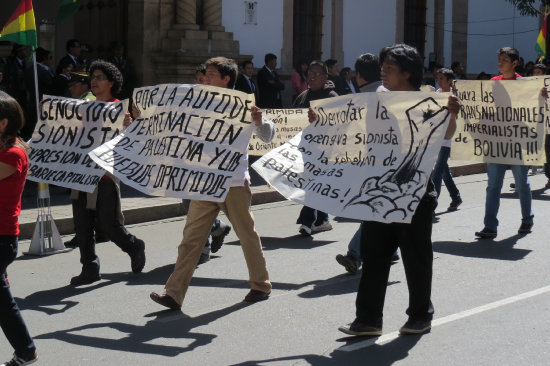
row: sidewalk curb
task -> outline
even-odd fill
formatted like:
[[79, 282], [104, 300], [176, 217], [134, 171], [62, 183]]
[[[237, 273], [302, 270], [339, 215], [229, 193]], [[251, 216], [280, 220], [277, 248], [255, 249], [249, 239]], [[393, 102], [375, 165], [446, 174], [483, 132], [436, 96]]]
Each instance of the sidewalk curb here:
[[[181, 203], [160, 204], [160, 205], [128, 209], [124, 210], [124, 198], [122, 204], [125, 220], [125, 224], [129, 225], [177, 217], [184, 215], [184, 209]], [[267, 185], [251, 187], [252, 193], [252, 205], [256, 205], [287, 200], [281, 194]], [[461, 176], [481, 173], [486, 172], [486, 163], [470, 163], [472, 164], [459, 165], [450, 167], [453, 176]], [[73, 217], [63, 217], [61, 218], [54, 218], [55, 224], [60, 234], [65, 235], [74, 233]], [[19, 240], [31, 239], [35, 228], [36, 222], [20, 223], [20, 231]]]
[[[161, 204], [159, 205], [128, 209], [124, 210], [124, 202], [122, 202], [124, 216], [126, 225], [136, 224], [146, 222], [172, 218], [184, 215], [183, 205], [179, 203]], [[257, 205], [286, 200], [280, 193], [267, 186], [259, 186], [255, 187], [251, 187], [252, 193], [252, 205]], [[72, 217], [54, 218], [55, 224], [58, 230], [61, 235], [74, 234], [74, 225]], [[30, 222], [20, 223], [20, 229], [19, 240], [31, 239], [34, 233], [36, 222]]]

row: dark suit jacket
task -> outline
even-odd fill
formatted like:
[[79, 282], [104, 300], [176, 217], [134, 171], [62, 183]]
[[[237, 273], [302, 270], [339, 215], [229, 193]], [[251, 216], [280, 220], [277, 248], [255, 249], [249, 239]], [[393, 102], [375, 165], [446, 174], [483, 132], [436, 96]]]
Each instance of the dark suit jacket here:
[[[281, 92], [284, 88], [284, 84], [280, 80], [278, 76], [275, 71], [272, 73], [264, 66], [258, 73], [257, 79], [258, 81], [259, 95], [258, 106], [262, 108], [282, 108]], [[269, 83], [269, 81], [273, 81], [275, 83]]]
[[85, 66], [82, 64], [80, 63], [76, 64], [72, 57], [67, 54], [59, 61], [58, 65], [63, 61], [68, 60], [73, 66], [73, 72], [80, 72], [85, 71]]
[[234, 89], [240, 91], [250, 94], [254, 94], [257, 101], [258, 95], [258, 88], [256, 84], [253, 79], [250, 79], [255, 88], [256, 89], [252, 90], [246, 78], [243, 74], [239, 74], [235, 83], [235, 85]]

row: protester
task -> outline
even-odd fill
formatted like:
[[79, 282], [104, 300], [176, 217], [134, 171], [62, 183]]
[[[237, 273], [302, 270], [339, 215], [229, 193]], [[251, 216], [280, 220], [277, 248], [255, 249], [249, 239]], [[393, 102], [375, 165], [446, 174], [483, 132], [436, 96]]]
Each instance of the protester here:
[[[368, 53], [358, 56], [355, 65], [355, 77], [359, 92], [375, 92], [382, 84], [380, 80], [380, 66], [378, 56]], [[360, 251], [361, 239], [361, 225], [353, 236], [348, 245], [348, 250], [346, 255], [338, 254], [336, 257], [336, 261], [344, 267], [346, 271], [353, 274], [357, 272], [362, 263]], [[396, 249], [396, 251], [392, 257], [392, 263], [393, 263], [399, 260], [399, 256]]]
[[[518, 230], [518, 234], [526, 234], [530, 233], [533, 226], [533, 219], [534, 215], [531, 209], [532, 199], [532, 195], [528, 176], [529, 166], [523, 165], [511, 165], [505, 164], [487, 163], [487, 172], [488, 180], [486, 192], [484, 227], [481, 231], [474, 233], [478, 238], [495, 238], [497, 234], [498, 221], [497, 217], [500, 204], [500, 195], [506, 170], [510, 169], [513, 173], [516, 191], [519, 195], [522, 217], [522, 222]], [[519, 53], [517, 49], [510, 47], [505, 47], [498, 50], [498, 59], [497, 66], [501, 75], [493, 77], [491, 80], [514, 80], [522, 77], [514, 71], [519, 62]]]
[[19, 227], [18, 220], [21, 210], [21, 197], [25, 182], [28, 169], [28, 161], [24, 143], [16, 138], [18, 131], [24, 126], [24, 118], [22, 110], [15, 99], [0, 91], [0, 248], [1, 252], [0, 259], [0, 296], [1, 300], [0, 317], [0, 324], [7, 339], [15, 351], [12, 360], [8, 361], [5, 365], [29, 365], [38, 359], [35, 345], [28, 331], [17, 304], [11, 293], [6, 277], [6, 268], [13, 262], [17, 255]]
[[[250, 210], [251, 200], [250, 180], [248, 170], [248, 154], [244, 154], [236, 171], [224, 202], [216, 202], [197, 200], [192, 200], [189, 209], [181, 243], [178, 248], [178, 255], [174, 270], [165, 285], [164, 294], [160, 295], [154, 292], [150, 294], [151, 299], [163, 306], [173, 309], [180, 309], [184, 299], [203, 245], [220, 210], [223, 210], [233, 226], [240, 241], [249, 273], [249, 283], [252, 288], [243, 300], [247, 302], [256, 302], [268, 299], [272, 286], [270, 281], [259, 235], [254, 228], [254, 219]], [[233, 89], [237, 74], [237, 66], [234, 61], [223, 57], [210, 58], [206, 63], [206, 77], [205, 84], [219, 87]], [[274, 124], [270, 121], [262, 117], [262, 111], [253, 105], [250, 111], [255, 127], [256, 136], [266, 142], [270, 142], [275, 133]]]
[[78, 70], [75, 70], [71, 61], [67, 59], [60, 61], [56, 70], [56, 74], [53, 81], [52, 90], [52, 94], [56, 96], [69, 97], [71, 96], [69, 89], [70, 73]]
[[[392, 256], [396, 248], [400, 248], [408, 284], [409, 294], [408, 321], [400, 329], [400, 334], [420, 334], [430, 329], [434, 310], [431, 301], [431, 289], [433, 256], [431, 239], [432, 223], [432, 213], [437, 201], [433, 184], [429, 178], [427, 189], [417, 208], [410, 224], [400, 223], [384, 223], [372, 221], [365, 221], [362, 226], [361, 245], [361, 256], [364, 264], [356, 301], [356, 318], [351, 324], [339, 327], [339, 330], [347, 334], [359, 336], [377, 336], [382, 334], [383, 309]], [[383, 85], [388, 91], [418, 91], [421, 85], [423, 70], [423, 59], [415, 48], [401, 43], [381, 49], [379, 60], [382, 64], [381, 74]], [[451, 113], [456, 115], [459, 110], [458, 98], [450, 95], [447, 107]]]
[[[80, 260], [83, 266], [80, 274], [71, 279], [71, 285], [78, 286], [92, 283], [101, 279], [100, 272], [100, 262], [95, 251], [94, 227], [97, 217], [98, 225], [106, 236], [130, 256], [132, 273], [141, 273], [145, 264], [145, 246], [144, 242], [128, 232], [123, 223], [123, 218], [120, 206], [120, 180], [107, 173], [100, 180], [94, 192], [90, 193], [75, 191], [71, 194], [74, 215], [75, 229], [80, 251]], [[122, 84], [122, 74], [113, 64], [99, 60], [92, 63], [89, 72], [91, 83], [91, 89], [98, 101], [115, 102], [120, 101], [112, 96], [118, 93]], [[128, 114], [123, 127], [127, 127], [130, 123], [130, 118]]]
[[340, 72], [340, 79], [342, 83], [341, 89], [342, 93], [340, 94], [339, 92], [339, 95], [343, 95], [348, 94], [357, 93], [356, 86], [353, 79], [353, 73], [349, 67], [344, 67]]
[[265, 65], [259, 71], [257, 76], [259, 92], [258, 106], [262, 108], [282, 108], [282, 100], [281, 91], [284, 90], [284, 85], [280, 80], [278, 75], [275, 70], [277, 65], [277, 57], [273, 54], [269, 53], [265, 55]]
[[[293, 108], [310, 108], [310, 101], [338, 96], [332, 89], [326, 87], [326, 83], [328, 78], [328, 69], [324, 62], [315, 60], [309, 64], [307, 75], [307, 81], [309, 88], [305, 91], [298, 95], [293, 104]], [[332, 224], [330, 223], [328, 214], [322, 211], [303, 205], [296, 223], [300, 225], [299, 232], [303, 235], [309, 236], [313, 233], [318, 232], [332, 230]]]
[[[443, 144], [441, 148], [435, 165], [433, 170], [432, 177], [438, 197], [440, 196], [442, 182], [443, 180], [451, 198], [451, 202], [447, 210], [450, 211], [456, 211], [463, 202], [461, 198], [460, 193], [453, 179], [452, 174], [448, 165], [448, 160], [450, 156], [452, 138], [456, 129], [456, 118], [452, 117], [449, 122], [446, 132], [445, 132]], [[451, 88], [454, 77], [452, 70], [444, 68], [440, 68], [437, 73], [437, 82], [440, 87], [437, 91], [440, 92], [451, 92]]]

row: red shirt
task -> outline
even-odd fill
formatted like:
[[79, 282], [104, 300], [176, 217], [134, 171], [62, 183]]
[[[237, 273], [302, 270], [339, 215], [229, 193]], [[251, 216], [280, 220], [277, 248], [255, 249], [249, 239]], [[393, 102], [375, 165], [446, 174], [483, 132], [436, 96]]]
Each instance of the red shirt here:
[[490, 80], [514, 80], [518, 78], [519, 78], [523, 77], [517, 73], [516, 72], [513, 78], [503, 78], [503, 76], [502, 74], [491, 78]]
[[12, 175], [0, 180], [0, 235], [19, 235], [19, 228], [18, 217], [21, 211], [21, 198], [28, 170], [28, 160], [27, 155], [23, 148], [18, 146], [14, 146], [6, 150], [0, 152], [0, 161], [17, 169]]

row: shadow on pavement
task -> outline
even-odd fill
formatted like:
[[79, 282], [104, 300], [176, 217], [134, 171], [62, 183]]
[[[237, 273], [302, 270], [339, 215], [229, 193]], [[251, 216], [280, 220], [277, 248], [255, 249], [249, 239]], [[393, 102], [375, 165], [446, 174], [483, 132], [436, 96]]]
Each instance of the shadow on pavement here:
[[[312, 236], [306, 236], [299, 234], [293, 236], [287, 237], [261, 237], [262, 245], [264, 250], [291, 249], [310, 249], [334, 243], [337, 241], [319, 240], [315, 240], [315, 234]], [[237, 242], [233, 242], [237, 244], [240, 242], [236, 241]]]
[[447, 254], [465, 257], [503, 260], [514, 261], [521, 260], [532, 251], [531, 250], [525, 249], [517, 249], [513, 247], [523, 235], [516, 234], [515, 236], [500, 240], [482, 239], [471, 242], [455, 242], [451, 241], [437, 242], [433, 242], [433, 248], [434, 252]]
[[[392, 365], [396, 362], [404, 359], [409, 355], [409, 351], [418, 343], [422, 335], [416, 336], [401, 336], [389, 342], [382, 345], [374, 344], [352, 351], [333, 350], [329, 356], [309, 354], [275, 358], [263, 360], [249, 361], [237, 364], [231, 366], [265, 366], [272, 362], [277, 365], [282, 361], [304, 361], [309, 364], [318, 366], [333, 365], [366, 365], [387, 366]], [[348, 345], [371, 339], [373, 344], [377, 338], [353, 337], [345, 337]]]
[[[104, 323], [95, 323], [39, 335], [33, 338], [38, 339], [54, 339], [77, 345], [126, 352], [158, 355], [174, 357], [182, 353], [192, 351], [198, 347], [207, 345], [212, 342], [216, 335], [191, 332], [193, 328], [203, 326], [252, 304], [242, 302], [191, 319], [180, 312], [167, 310], [153, 313], [145, 316], [154, 318], [142, 326], [118, 322]], [[106, 328], [108, 334], [113, 329], [127, 334], [120, 339], [104, 338], [96, 335], [101, 328]], [[189, 344], [183, 347], [171, 346], [160, 344], [166, 338], [186, 340], [192, 340]], [[86, 331], [90, 331], [95, 335], [85, 335]], [[153, 344], [158, 340], [157, 344]]]

